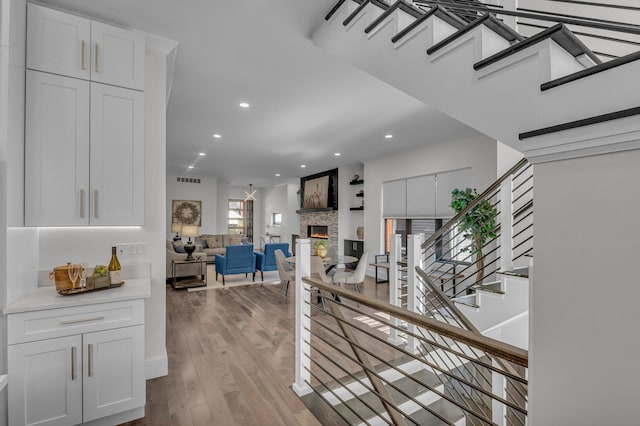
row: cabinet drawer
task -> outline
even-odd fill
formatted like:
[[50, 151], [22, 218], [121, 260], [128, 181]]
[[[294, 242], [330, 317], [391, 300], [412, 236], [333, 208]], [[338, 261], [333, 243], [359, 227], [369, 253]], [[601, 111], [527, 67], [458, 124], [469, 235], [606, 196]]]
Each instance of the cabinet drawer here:
[[111, 329], [140, 324], [144, 324], [144, 299], [96, 304], [13, 314], [8, 315], [8, 344], [21, 343], [72, 335], [89, 332]]

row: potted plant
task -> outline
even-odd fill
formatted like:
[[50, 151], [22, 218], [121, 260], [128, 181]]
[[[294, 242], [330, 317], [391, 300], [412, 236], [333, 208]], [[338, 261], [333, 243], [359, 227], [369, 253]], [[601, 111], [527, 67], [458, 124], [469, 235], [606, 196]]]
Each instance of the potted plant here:
[[325, 240], [316, 240], [314, 244], [316, 255], [322, 258], [326, 257], [328, 250], [328, 242]]
[[[476, 271], [475, 285], [481, 285], [484, 278], [484, 255], [482, 249], [487, 242], [496, 237], [496, 221], [497, 211], [488, 199], [484, 199], [459, 219], [458, 228], [463, 234], [465, 238], [472, 242], [464, 251], [469, 251], [474, 255]], [[462, 190], [455, 188], [452, 192], [452, 197], [451, 206], [458, 214], [478, 197], [476, 190], [468, 188]]]

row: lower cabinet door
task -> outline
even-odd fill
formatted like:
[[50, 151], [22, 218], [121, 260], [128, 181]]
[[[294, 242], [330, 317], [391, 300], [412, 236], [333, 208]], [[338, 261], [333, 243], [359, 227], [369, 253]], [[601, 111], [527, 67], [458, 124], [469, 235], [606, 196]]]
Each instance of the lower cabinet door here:
[[8, 346], [8, 364], [9, 374], [8, 391], [9, 425], [55, 425], [68, 426], [82, 423], [82, 361], [81, 357], [82, 337], [78, 335], [28, 343], [18, 344]]
[[146, 399], [144, 350], [144, 325], [83, 334], [83, 373], [84, 379], [83, 406], [83, 418], [85, 422], [117, 413], [144, 406]]

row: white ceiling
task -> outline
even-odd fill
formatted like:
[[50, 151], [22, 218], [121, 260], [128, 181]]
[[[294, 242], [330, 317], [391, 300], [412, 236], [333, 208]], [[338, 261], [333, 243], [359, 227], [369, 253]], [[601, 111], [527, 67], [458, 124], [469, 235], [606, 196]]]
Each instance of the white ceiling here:
[[[258, 187], [275, 184], [339, 166], [363, 161], [413, 147], [474, 135], [475, 131], [376, 79], [328, 55], [314, 46], [310, 37], [336, 0], [47, 0], [42, 3], [174, 40], [180, 42], [167, 120], [167, 172], [187, 177], [215, 176], [236, 185], [245, 186], [251, 183]], [[237, 105], [242, 101], [250, 102], [251, 108], [244, 110]], [[212, 139], [212, 133], [221, 133], [222, 139]], [[393, 140], [384, 139], [385, 133], [393, 134]], [[198, 157], [199, 152], [207, 153], [205, 157]], [[196, 162], [194, 170], [186, 169]]]

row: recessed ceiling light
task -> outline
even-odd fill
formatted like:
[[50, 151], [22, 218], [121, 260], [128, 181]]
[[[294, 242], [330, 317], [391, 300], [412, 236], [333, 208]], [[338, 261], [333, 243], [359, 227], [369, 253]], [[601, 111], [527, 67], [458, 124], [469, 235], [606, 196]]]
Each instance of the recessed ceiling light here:
[[304, 168], [306, 168], [306, 166], [307, 165], [303, 164], [299, 167]]
[[202, 156], [206, 156], [206, 153], [201, 152], [197, 155]]
[[243, 102], [239, 103], [239, 106], [243, 108], [249, 108], [250, 106], [250, 104], [246, 102]]
[[275, 175], [276, 177], [280, 177], [282, 175], [280, 173], [276, 173]]
[[223, 137], [219, 134], [213, 134], [213, 138], [220, 138]]
[[392, 134], [386, 134], [385, 137], [386, 139], [390, 139], [394, 137], [393, 136]]
[[195, 167], [193, 166], [188, 166], [189, 169], [193, 169]]
[[334, 156], [336, 156], [336, 157], [341, 155], [341, 153], [340, 152], [336, 152], [335, 154], [334, 152]]

